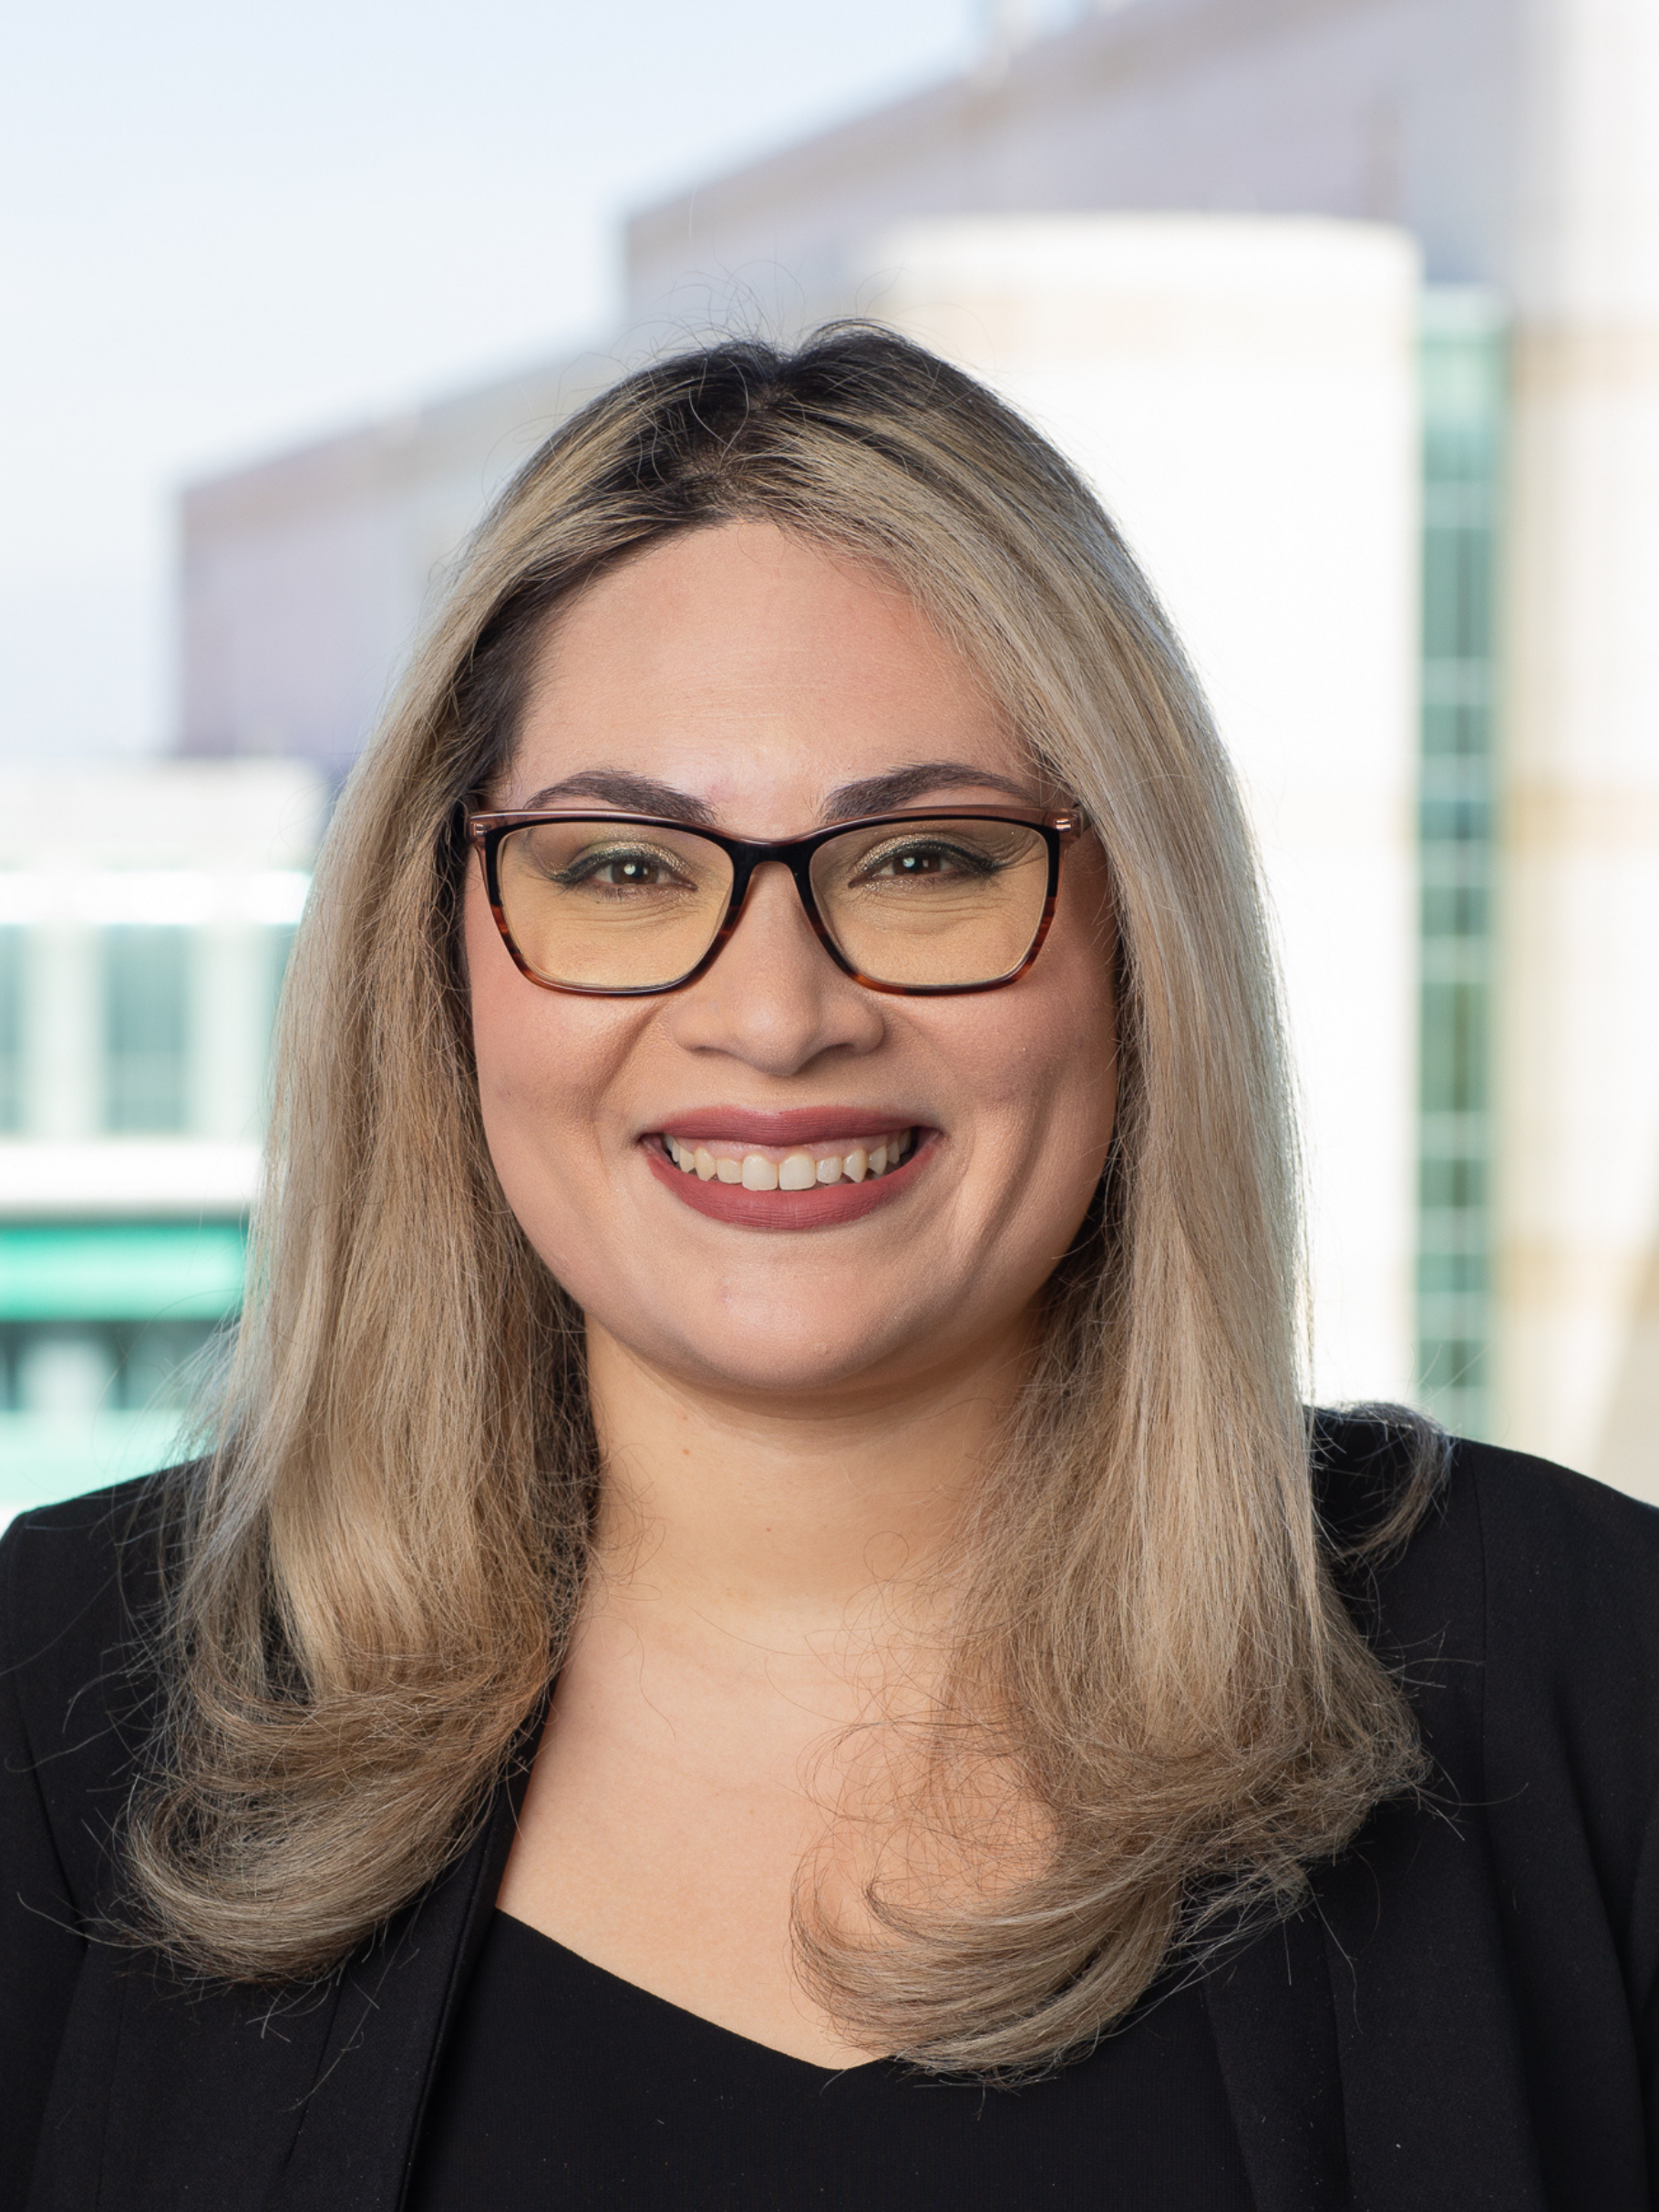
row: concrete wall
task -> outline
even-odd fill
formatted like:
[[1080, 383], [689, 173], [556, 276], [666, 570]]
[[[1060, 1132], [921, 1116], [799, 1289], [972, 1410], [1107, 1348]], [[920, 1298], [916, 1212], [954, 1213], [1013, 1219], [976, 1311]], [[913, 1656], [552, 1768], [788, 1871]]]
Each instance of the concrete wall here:
[[880, 283], [860, 252], [865, 241], [893, 221], [951, 215], [1141, 210], [1325, 214], [1403, 224], [1419, 240], [1431, 282], [1459, 282], [1503, 274], [1519, 79], [1518, 0], [1139, 0], [1015, 54], [1003, 67], [941, 86], [638, 213], [627, 231], [629, 318], [639, 328], [689, 329], [748, 317], [785, 331], [850, 311], [880, 311]]
[[500, 484], [569, 410], [616, 373], [616, 362], [552, 363], [530, 374], [193, 486], [182, 497], [180, 751], [192, 755], [299, 754], [338, 776], [350, 762], [376, 720], [394, 674], [408, 654], [431, 590]]
[[1501, 1053], [1500, 1395], [1510, 1436], [1659, 1500], [1659, 12], [1649, 0], [1527, 0], [1528, 146], [1512, 266], [1517, 315], [1508, 631]]

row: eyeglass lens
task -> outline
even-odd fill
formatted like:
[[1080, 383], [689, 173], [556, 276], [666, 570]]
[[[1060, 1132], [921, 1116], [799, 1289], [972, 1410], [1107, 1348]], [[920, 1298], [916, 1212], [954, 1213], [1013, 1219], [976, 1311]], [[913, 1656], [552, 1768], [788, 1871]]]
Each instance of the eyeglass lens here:
[[[902, 988], [963, 988], [997, 982], [1019, 967], [1041, 927], [1048, 880], [1047, 847], [1040, 831], [1017, 822], [944, 818], [854, 827], [816, 849], [809, 875], [820, 919], [849, 966], [870, 981]], [[551, 983], [601, 991], [665, 989], [688, 975], [708, 952], [727, 915], [734, 866], [723, 849], [693, 831], [592, 821], [536, 823], [510, 831], [497, 849], [498, 882], [508, 933], [531, 971]]]

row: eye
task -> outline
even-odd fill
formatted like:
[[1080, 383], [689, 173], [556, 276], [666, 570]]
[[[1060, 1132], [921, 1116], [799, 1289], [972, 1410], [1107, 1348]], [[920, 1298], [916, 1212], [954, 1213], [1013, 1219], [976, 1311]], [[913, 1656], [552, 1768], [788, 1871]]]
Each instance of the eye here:
[[963, 876], [981, 878], [994, 873], [999, 863], [988, 851], [932, 839], [891, 843], [864, 856], [857, 870], [854, 881], [918, 881]]
[[690, 879], [671, 856], [656, 849], [634, 848], [590, 849], [553, 874], [552, 880], [562, 888], [574, 890], [588, 888], [618, 893], [638, 890], [695, 888]]

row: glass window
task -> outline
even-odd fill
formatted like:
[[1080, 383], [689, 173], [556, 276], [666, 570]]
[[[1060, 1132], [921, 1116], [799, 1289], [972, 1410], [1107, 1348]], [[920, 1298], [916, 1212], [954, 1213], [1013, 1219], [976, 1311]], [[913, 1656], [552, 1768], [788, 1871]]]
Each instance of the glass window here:
[[0, 1320], [0, 1412], [82, 1417], [110, 1412], [181, 1411], [191, 1404], [198, 1385], [226, 1343], [226, 1324], [204, 1321], [178, 1322], [23, 1322]]
[[1482, 1435], [1489, 1425], [1491, 1250], [1489, 1056], [1496, 665], [1493, 600], [1508, 347], [1500, 312], [1488, 294], [1453, 290], [1426, 295], [1421, 355], [1424, 434], [1422, 719], [1419, 842], [1421, 864], [1420, 1080], [1417, 1330], [1418, 1388], [1424, 1403], [1457, 1432]]
[[189, 933], [178, 927], [124, 925], [107, 930], [104, 941], [105, 1126], [113, 1133], [169, 1133], [183, 1131], [189, 1120]]
[[14, 925], [0, 926], [0, 1133], [15, 1134], [23, 1128], [25, 1111], [24, 1052], [24, 1007], [26, 931]]

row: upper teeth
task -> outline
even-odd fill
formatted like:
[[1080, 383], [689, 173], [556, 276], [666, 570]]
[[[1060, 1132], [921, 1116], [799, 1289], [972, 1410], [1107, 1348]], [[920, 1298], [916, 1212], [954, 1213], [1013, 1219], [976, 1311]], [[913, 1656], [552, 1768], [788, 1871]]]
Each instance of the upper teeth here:
[[684, 1173], [695, 1173], [703, 1180], [718, 1179], [754, 1190], [802, 1190], [847, 1179], [860, 1181], [867, 1176], [879, 1177], [899, 1163], [914, 1141], [914, 1129], [904, 1129], [871, 1147], [858, 1145], [843, 1153], [823, 1153], [802, 1147], [774, 1157], [768, 1153], [723, 1142], [717, 1154], [707, 1146], [665, 1135], [663, 1141], [670, 1157]]

